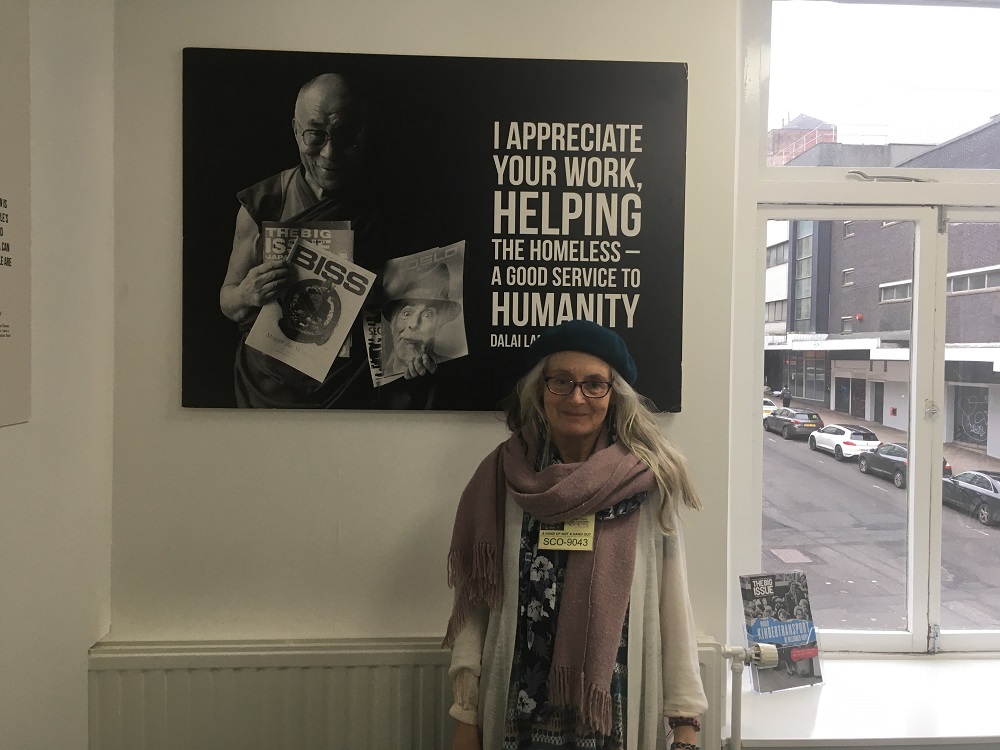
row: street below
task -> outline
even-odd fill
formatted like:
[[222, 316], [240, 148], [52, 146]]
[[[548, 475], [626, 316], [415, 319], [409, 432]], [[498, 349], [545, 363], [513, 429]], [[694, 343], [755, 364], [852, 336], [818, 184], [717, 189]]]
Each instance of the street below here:
[[[809, 450], [805, 439], [785, 441], [778, 434], [763, 433], [763, 487], [762, 572], [806, 571], [814, 620], [820, 629], [906, 630], [907, 492], [896, 488], [889, 480], [859, 471], [856, 458], [839, 462], [830, 454]], [[942, 629], [973, 630], [1000, 629], [1000, 528], [984, 526], [964, 512], [945, 505], [942, 510]]]

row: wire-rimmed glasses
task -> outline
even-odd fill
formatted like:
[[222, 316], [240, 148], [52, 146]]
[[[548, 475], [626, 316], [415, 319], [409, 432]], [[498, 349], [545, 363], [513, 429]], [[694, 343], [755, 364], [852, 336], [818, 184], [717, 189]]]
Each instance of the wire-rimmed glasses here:
[[351, 150], [358, 147], [363, 139], [365, 127], [364, 122], [357, 126], [347, 125], [340, 125], [329, 130], [319, 129], [306, 129], [296, 120], [300, 135], [305, 146], [312, 149], [321, 149], [330, 141], [334, 149], [341, 150]]

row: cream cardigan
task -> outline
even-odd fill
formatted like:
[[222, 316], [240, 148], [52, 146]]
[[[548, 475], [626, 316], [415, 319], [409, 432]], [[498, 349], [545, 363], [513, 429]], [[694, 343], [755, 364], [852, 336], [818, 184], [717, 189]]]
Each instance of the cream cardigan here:
[[[628, 653], [628, 693], [626, 738], [628, 750], [654, 750], [665, 735], [663, 716], [699, 716], [708, 708], [700, 676], [694, 623], [689, 600], [683, 541], [678, 521], [676, 536], [664, 537], [658, 526], [659, 497], [653, 493], [642, 505], [630, 602]], [[517, 622], [517, 585], [505, 585], [500, 606], [492, 615], [485, 607], [469, 618], [455, 640], [449, 673], [453, 680], [455, 701], [449, 712], [456, 720], [482, 726], [483, 750], [497, 750], [501, 745]], [[523, 510], [508, 496], [506, 504], [503, 561], [504, 581], [517, 581]]]

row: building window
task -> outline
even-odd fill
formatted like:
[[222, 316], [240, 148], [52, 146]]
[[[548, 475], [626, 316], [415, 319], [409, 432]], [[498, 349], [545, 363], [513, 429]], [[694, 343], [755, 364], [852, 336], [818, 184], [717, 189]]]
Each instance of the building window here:
[[766, 303], [765, 308], [765, 322], [781, 322], [786, 320], [787, 316], [787, 300], [779, 300]]
[[840, 330], [841, 334], [847, 334], [853, 332], [853, 326], [854, 318], [850, 316], [841, 317], [841, 321]]
[[850, 220], [845, 220], [843, 223], [843, 237], [846, 238], [854, 236], [854, 221]]
[[805, 352], [789, 352], [786, 363], [788, 383], [793, 396], [819, 401], [825, 401], [828, 395], [826, 391], [826, 372], [828, 367], [827, 352], [819, 351], [807, 351]]
[[912, 283], [909, 281], [883, 285], [880, 286], [880, 303], [907, 300], [911, 299], [912, 295]]
[[773, 267], [788, 262], [788, 253], [789, 243], [785, 241], [772, 246], [768, 247], [766, 253], [766, 267]]
[[850, 268], [842, 270], [842, 286], [846, 287], [854, 284], [854, 268]]
[[794, 280], [794, 320], [793, 329], [798, 332], [808, 332], [811, 326], [812, 310], [813, 240], [813, 221], [796, 221], [794, 225], [794, 247], [795, 267]]
[[1000, 266], [978, 269], [972, 271], [956, 272], [948, 275], [947, 284], [947, 290], [948, 294], [972, 291], [1000, 288]]

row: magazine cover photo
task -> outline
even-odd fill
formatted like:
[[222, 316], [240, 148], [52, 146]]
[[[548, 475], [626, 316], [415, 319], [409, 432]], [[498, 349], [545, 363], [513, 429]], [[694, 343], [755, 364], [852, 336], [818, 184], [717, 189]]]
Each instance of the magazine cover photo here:
[[182, 406], [195, 408], [496, 410], [521, 368], [525, 349], [544, 329], [572, 319], [587, 319], [616, 330], [636, 353], [642, 390], [663, 411], [680, 411], [687, 72], [684, 63], [492, 59], [190, 48], [183, 51], [183, 251]]
[[754, 690], [763, 693], [823, 683], [816, 629], [812, 616], [807, 580], [804, 572], [795, 571], [785, 573], [746, 575], [739, 576], [744, 612], [747, 644], [769, 643], [776, 645], [778, 652], [778, 665], [772, 669], [760, 669], [753, 663], [749, 669]]

